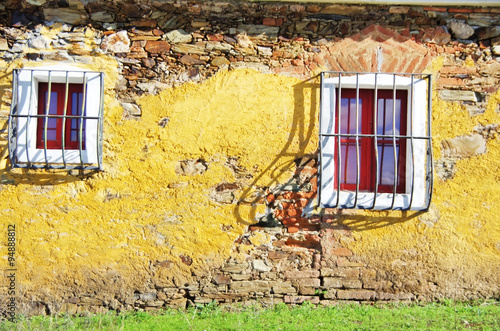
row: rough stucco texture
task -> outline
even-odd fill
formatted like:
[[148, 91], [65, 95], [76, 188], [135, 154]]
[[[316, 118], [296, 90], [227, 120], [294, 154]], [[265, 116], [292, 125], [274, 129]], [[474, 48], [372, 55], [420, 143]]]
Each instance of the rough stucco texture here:
[[[290, 177], [295, 157], [316, 151], [317, 85], [292, 78], [240, 70], [220, 73], [202, 84], [186, 84], [139, 100], [143, 115], [140, 120], [125, 120], [122, 108], [115, 101], [112, 88], [116, 81], [116, 62], [104, 59], [94, 69], [107, 72], [107, 85], [104, 141], [105, 171], [83, 179], [61, 172], [10, 170], [3, 159], [0, 173], [4, 185], [0, 195], [0, 219], [3, 224], [16, 223], [18, 230], [18, 261], [21, 287], [29, 293], [49, 293], [54, 289], [65, 291], [78, 286], [82, 292], [89, 288], [137, 288], [150, 286], [149, 263], [170, 260], [174, 266], [168, 273], [154, 275], [155, 281], [178, 285], [210, 267], [219, 265], [229, 256], [234, 240], [260, 215], [265, 213], [262, 199], [267, 189]], [[457, 161], [455, 177], [446, 181], [436, 180], [431, 211], [423, 214], [392, 212], [365, 212], [340, 216], [335, 221], [350, 227], [355, 235], [341, 242], [369, 265], [406, 284], [409, 290], [425, 293], [438, 286], [450, 296], [470, 287], [491, 296], [492, 287], [481, 289], [482, 284], [500, 284], [499, 271], [500, 241], [498, 203], [500, 192], [500, 139], [487, 141], [487, 153]], [[500, 92], [490, 95], [487, 112], [472, 118], [460, 106], [434, 98], [433, 108], [435, 156], [439, 157], [440, 140], [471, 133], [476, 124], [499, 123], [498, 105]], [[243, 202], [226, 204], [217, 202], [211, 197], [216, 187], [224, 182], [237, 185], [236, 196]], [[207, 167], [204, 173], [191, 175], [175, 173], [182, 160], [201, 160]], [[2, 144], [4, 160], [6, 145], [4, 139]]]
[[[265, 206], [260, 196], [264, 196], [266, 188], [290, 176], [289, 169], [298, 155], [316, 150], [317, 138], [311, 134], [309, 119], [317, 116], [315, 105], [311, 106], [311, 88], [305, 87], [296, 79], [242, 70], [220, 74], [202, 84], [187, 84], [139, 100], [143, 115], [139, 121], [123, 119], [123, 110], [112, 96], [116, 67], [116, 62], [103, 60], [94, 70], [104, 70], [108, 76], [105, 112], [104, 171], [81, 180], [64, 172], [31, 171], [11, 170], [3, 160], [1, 173], [3, 183], [7, 183], [0, 192], [0, 217], [2, 224], [17, 224], [19, 285], [30, 293], [49, 293], [56, 288], [68, 290], [76, 285], [83, 291], [102, 285], [108, 290], [114, 288], [141, 288], [150, 286], [148, 269], [151, 262], [170, 260], [174, 265], [166, 275], [156, 273], [156, 282], [182, 284], [197, 272], [221, 264], [228, 256], [233, 242], [256, 217], [265, 213]], [[237, 186], [236, 197], [250, 197], [255, 203], [227, 204], [215, 202], [211, 197], [215, 187], [222, 183], [231, 183]], [[182, 160], [202, 160], [207, 168], [203, 174], [177, 174], [176, 168]], [[118, 276], [121, 282], [112, 284]]]

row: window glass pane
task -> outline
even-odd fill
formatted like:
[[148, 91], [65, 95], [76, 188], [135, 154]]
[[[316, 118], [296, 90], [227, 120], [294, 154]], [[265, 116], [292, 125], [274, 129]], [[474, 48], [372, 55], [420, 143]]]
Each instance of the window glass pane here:
[[[42, 119], [42, 130], [45, 130], [45, 127], [47, 127], [47, 140], [56, 140], [57, 119], [48, 117]], [[50, 96], [50, 103], [48, 111], [48, 115], [57, 115], [57, 92], [51, 91]], [[47, 90], [45, 93], [45, 98], [43, 104], [43, 115], [47, 114], [47, 107], [48, 97], [49, 95]]]
[[384, 135], [393, 135], [391, 134], [399, 135], [400, 133], [401, 103], [401, 99], [396, 99], [395, 116], [395, 131], [393, 134], [393, 99], [378, 99], [377, 118], [377, 134]]
[[74, 92], [73, 94], [72, 92], [72, 97], [71, 114], [74, 115], [81, 115], [83, 93], [78, 93]]
[[[394, 159], [394, 146], [391, 144], [378, 144], [379, 168], [380, 171], [379, 176], [379, 185], [394, 185], [395, 164]], [[400, 146], [396, 145], [396, 159], [399, 160], [399, 147]], [[400, 177], [401, 174], [398, 174], [398, 177]], [[398, 182], [399, 184], [399, 178]]]
[[340, 134], [355, 134], [361, 132], [362, 108], [362, 100], [359, 98], [358, 120], [358, 129], [356, 132], [356, 98], [341, 98], [341, 112], [340, 127], [341, 125]]
[[356, 148], [355, 143], [343, 143], [341, 146], [341, 184], [356, 184]]
[[47, 129], [47, 139], [48, 141], [52, 141], [57, 139], [57, 131], [53, 129]]

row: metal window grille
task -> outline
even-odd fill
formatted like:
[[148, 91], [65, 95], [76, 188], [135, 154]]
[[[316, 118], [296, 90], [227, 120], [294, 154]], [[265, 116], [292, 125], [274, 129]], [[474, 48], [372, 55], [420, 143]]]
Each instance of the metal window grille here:
[[[8, 145], [9, 155], [12, 167], [25, 168], [102, 170], [103, 111], [104, 107], [104, 73], [100, 72], [61, 70], [46, 70], [38, 69], [14, 69], [13, 74], [12, 89], [13, 95], [8, 122]], [[58, 123], [62, 122], [59, 138], [61, 142], [60, 147], [57, 151], [59, 161], [54, 161], [48, 156], [55, 151], [47, 145], [48, 135], [47, 125], [50, 119], [57, 119]], [[69, 87], [72, 83], [83, 85], [81, 108], [77, 112], [77, 116], [72, 112], [68, 113]], [[49, 114], [51, 91], [56, 84], [64, 84], [64, 107], [56, 114]], [[78, 136], [78, 146], [71, 151], [66, 148], [67, 130], [67, 121], [79, 124], [69, 129]], [[38, 104], [39, 99], [38, 92], [40, 83], [48, 83], [48, 89], [45, 112], [40, 114]], [[42, 146], [36, 146], [37, 131], [33, 130], [42, 130]], [[88, 134], [92, 136], [92, 146], [87, 145], [88, 139], [84, 139]], [[92, 99], [92, 107], [98, 109], [86, 109]], [[88, 129], [88, 123], [92, 123], [92, 130]], [[40, 123], [43, 123], [43, 129], [39, 128]], [[35, 153], [40, 157], [35, 157]]]
[[[433, 168], [431, 131], [432, 79], [431, 74], [422, 74], [338, 72], [321, 72], [321, 97], [319, 127], [319, 181], [318, 198], [320, 206], [327, 208], [346, 208], [394, 210], [428, 210], [431, 201], [433, 186]], [[373, 141], [373, 147], [375, 174], [374, 187], [370, 193], [360, 192], [360, 180], [364, 173], [360, 161], [360, 140], [369, 138]], [[392, 141], [394, 166], [391, 192], [379, 193], [380, 181], [380, 157], [377, 144], [381, 140]], [[341, 187], [342, 139], [351, 139], [355, 146], [355, 188], [346, 193]], [[382, 89], [392, 91], [392, 133], [377, 134], [378, 95]], [[355, 133], [341, 131], [342, 91], [348, 88], [355, 91], [356, 98], [355, 115]], [[361, 133], [358, 127], [360, 114], [360, 92], [363, 88], [373, 90], [373, 127], [371, 133]], [[396, 92], [405, 88], [407, 92], [407, 115], [406, 134], [401, 134], [395, 130], [396, 104]], [[400, 159], [396, 156], [396, 141], [405, 143], [406, 149], [404, 159], [406, 163], [405, 174], [406, 182], [404, 192], [398, 192], [398, 163]], [[422, 96], [415, 93], [416, 84], [425, 86], [426, 101], [418, 100], [419, 104], [425, 103], [424, 109], [416, 109], [416, 98]], [[418, 131], [414, 127], [415, 119], [419, 116], [424, 120], [424, 124], [420, 123]], [[416, 169], [422, 176], [416, 189]], [[423, 196], [419, 197], [419, 205], [414, 204], [416, 193]], [[386, 199], [380, 205], [376, 199]], [[325, 170], [328, 166], [332, 170], [327, 174]], [[403, 80], [408, 83], [403, 86], [399, 83]], [[370, 198], [360, 202], [362, 196]], [[344, 200], [340, 197], [349, 195]], [[329, 151], [324, 150], [329, 145]], [[370, 76], [369, 82], [365, 79]], [[343, 163], [347, 165], [347, 160]]]

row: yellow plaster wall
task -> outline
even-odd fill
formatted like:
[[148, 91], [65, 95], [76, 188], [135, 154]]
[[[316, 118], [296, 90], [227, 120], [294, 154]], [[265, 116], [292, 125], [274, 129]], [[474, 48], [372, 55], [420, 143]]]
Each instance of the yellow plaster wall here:
[[[265, 212], [261, 199], [265, 189], [289, 178], [293, 170], [293, 159], [305, 153], [314, 153], [317, 147], [317, 82], [302, 82], [297, 79], [242, 70], [220, 73], [202, 84], [187, 84], [138, 99], [143, 114], [140, 120], [126, 120], [112, 90], [117, 80], [117, 65], [110, 57], [94, 58], [90, 69], [106, 71], [104, 172], [82, 179], [62, 171], [11, 170], [8, 165], [5, 139], [1, 141], [2, 160], [0, 173], [3, 185], [0, 194], [0, 223], [17, 225], [18, 231], [18, 258], [21, 289], [32, 295], [69, 294], [77, 286], [81, 292], [98, 286], [105, 290], [152, 287], [149, 279], [166, 284], [182, 284], [211, 266], [220, 265], [229, 255], [233, 242], [255, 218]], [[490, 294], [500, 282], [500, 219], [497, 200], [500, 195], [500, 139], [488, 140], [486, 154], [457, 161], [455, 178], [447, 181], [436, 180], [431, 211], [422, 214], [410, 212], [344, 212], [334, 221], [351, 227], [354, 235], [340, 240], [365, 262], [390, 278], [404, 280], [409, 290], [431, 293], [438, 285], [442, 293], [462, 298], [463, 288], [474, 288]], [[440, 140], [471, 133], [476, 124], [499, 123], [498, 105], [500, 92], [489, 97], [487, 112], [472, 118], [459, 105], [444, 102], [435, 97], [433, 101], [433, 128], [435, 156], [439, 157]], [[209, 198], [213, 188], [220, 183], [236, 183], [241, 186], [237, 193], [243, 204], [220, 204]], [[177, 162], [188, 159], [204, 159], [209, 169], [202, 175], [182, 176], [175, 173]], [[150, 262], [172, 260], [172, 269], [153, 275], [150, 271]], [[12, 68], [23, 65], [15, 62], [0, 74], [0, 91], [6, 92]], [[228, 158], [236, 159], [238, 168], [243, 175], [236, 175], [228, 164]], [[181, 256], [193, 258], [193, 264], [189, 266], [181, 262]], [[166, 116], [170, 119], [164, 129], [157, 124]], [[4, 115], [9, 108], [3, 102], [1, 111]], [[6, 128], [5, 116], [1, 125]]]
[[[174, 262], [170, 270], [154, 275], [159, 283], [183, 285], [192, 275], [222, 263], [229, 255], [233, 242], [256, 217], [265, 213], [262, 197], [267, 187], [291, 177], [293, 160], [299, 155], [316, 150], [317, 140], [311, 130], [317, 115], [311, 90], [296, 79], [242, 70], [221, 73], [202, 84], [188, 84], [137, 100], [144, 115], [138, 120], [125, 120], [113, 90], [117, 80], [117, 64], [109, 57], [93, 58], [90, 69], [106, 72], [104, 164], [103, 172], [81, 179], [65, 171], [43, 171], [11, 169], [6, 158], [6, 140], [2, 141], [3, 158], [0, 173], [5, 184], [0, 192], [0, 220], [2, 224], [17, 224], [17, 247], [20, 287], [30, 293], [49, 293], [57, 287], [59, 295], [69, 295], [76, 284], [82, 292], [103, 283], [104, 291], [114, 287], [143, 289], [152, 286], [147, 280], [151, 278], [150, 263], [167, 260]], [[209, 198], [214, 189], [220, 183], [236, 183], [241, 187], [236, 193], [245, 200], [242, 204], [220, 204]], [[183, 176], [174, 173], [179, 160], [202, 159], [208, 163], [208, 170], [201, 175]], [[237, 176], [227, 164], [229, 157], [237, 160], [236, 166], [244, 176]], [[12, 68], [23, 64], [17, 63], [10, 66], [2, 77], [6, 86]], [[191, 258], [194, 262], [189, 266], [181, 262], [181, 256]], [[110, 275], [118, 275], [118, 282], [106, 284]], [[164, 128], [157, 124], [165, 117], [169, 117], [169, 123]], [[47, 64], [24, 63], [25, 66]]]
[[[500, 142], [498, 138], [487, 140], [487, 153], [480, 155], [458, 160], [455, 166], [456, 172], [452, 179], [444, 180], [435, 177], [432, 203], [429, 211], [424, 213], [408, 212], [346, 212], [338, 219], [339, 223], [350, 226], [355, 230], [352, 238], [345, 238], [343, 242], [369, 265], [376, 268], [390, 279], [395, 279], [404, 284], [409, 291], [424, 293], [430, 298], [447, 296], [463, 300], [469, 298], [467, 292], [481, 293], [486, 297], [500, 294]], [[468, 111], [458, 103], [448, 102], [439, 99], [434, 92], [432, 113], [433, 121], [433, 152], [435, 160], [441, 157], [441, 140], [472, 134], [476, 125], [500, 124], [499, 104], [500, 100], [500, 90], [489, 96], [485, 113], [471, 117]], [[442, 61], [438, 57], [435, 61], [434, 74], [438, 70]]]

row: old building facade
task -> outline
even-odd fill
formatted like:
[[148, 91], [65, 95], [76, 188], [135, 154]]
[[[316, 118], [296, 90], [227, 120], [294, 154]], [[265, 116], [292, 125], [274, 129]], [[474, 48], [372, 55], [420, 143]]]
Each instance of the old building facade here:
[[[147, 310], [201, 303], [298, 303], [333, 304], [340, 301], [357, 302], [498, 298], [500, 279], [500, 220], [498, 202], [500, 195], [500, 6], [487, 1], [476, 4], [406, 2], [400, 5], [372, 2], [286, 2], [11, 0], [0, 3], [0, 117], [1, 124], [0, 203], [2, 266], [7, 274], [0, 285], [2, 308], [14, 299], [17, 311], [23, 314], [140, 309]], [[355, 72], [360, 75], [397, 73], [429, 77], [423, 108], [412, 108], [413, 84], [407, 91], [408, 119], [421, 112], [428, 113], [432, 146], [422, 158], [432, 169], [421, 178], [432, 185], [423, 193], [431, 204], [420, 210], [365, 210], [319, 205], [318, 195], [325, 194], [326, 154], [321, 155], [320, 116], [325, 110], [325, 91], [321, 86], [321, 73], [334, 71], [339, 75]], [[410, 186], [411, 151], [408, 146], [402, 171]], [[382, 184], [385, 173], [374, 170]], [[82, 104], [82, 97], [88, 109], [78, 112]], [[372, 176], [360, 167], [361, 176]]]

